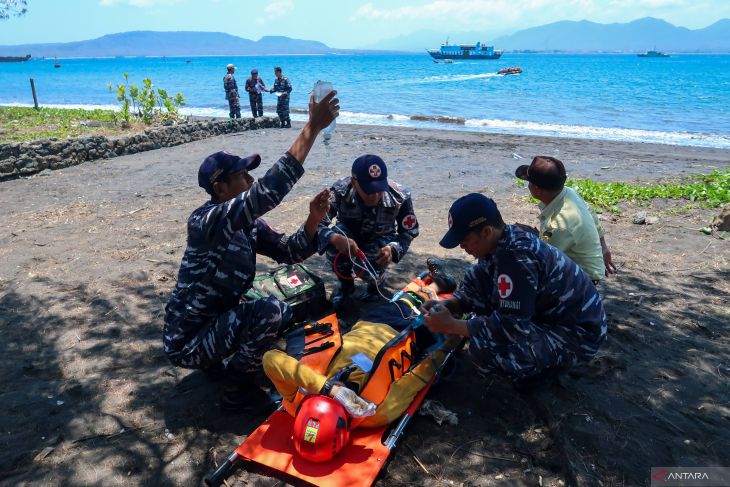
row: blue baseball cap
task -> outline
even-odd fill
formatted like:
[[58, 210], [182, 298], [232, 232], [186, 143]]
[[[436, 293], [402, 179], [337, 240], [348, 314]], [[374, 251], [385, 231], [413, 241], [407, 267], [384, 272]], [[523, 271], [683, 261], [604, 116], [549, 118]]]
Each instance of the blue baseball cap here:
[[371, 194], [388, 190], [387, 172], [387, 168], [383, 160], [379, 156], [367, 154], [357, 158], [352, 165], [352, 175], [358, 182], [364, 193]]
[[501, 224], [502, 218], [493, 200], [479, 193], [471, 193], [457, 199], [452, 205], [449, 211], [448, 218], [449, 229], [440, 242], [441, 246], [448, 249], [457, 247], [466, 238], [470, 231], [482, 224], [487, 223], [495, 226]]
[[245, 170], [249, 171], [254, 169], [259, 166], [261, 159], [260, 154], [255, 154], [244, 158], [222, 151], [209, 155], [203, 162], [199, 168], [198, 179], [199, 186], [206, 190], [209, 194], [213, 195], [213, 183], [222, 176], [236, 173]]

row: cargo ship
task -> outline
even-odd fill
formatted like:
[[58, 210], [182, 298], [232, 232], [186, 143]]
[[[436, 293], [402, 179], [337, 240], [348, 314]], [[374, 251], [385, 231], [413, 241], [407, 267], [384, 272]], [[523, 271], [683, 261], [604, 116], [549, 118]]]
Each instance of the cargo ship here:
[[0, 56], [0, 62], [23, 62], [28, 61], [31, 57], [30, 53], [29, 55], [23, 56]]
[[498, 59], [502, 56], [502, 51], [496, 51], [493, 46], [488, 46], [478, 42], [472, 45], [466, 44], [452, 45], [447, 42], [441, 45], [440, 49], [427, 49], [427, 52], [435, 59], [466, 59], [485, 60]]

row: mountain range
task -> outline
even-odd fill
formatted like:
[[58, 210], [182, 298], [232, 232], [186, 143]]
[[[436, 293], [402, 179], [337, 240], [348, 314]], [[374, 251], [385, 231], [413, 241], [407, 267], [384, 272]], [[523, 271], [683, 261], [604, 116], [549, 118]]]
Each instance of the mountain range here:
[[[295, 39], [283, 36], [266, 36], [257, 41], [219, 32], [177, 32], [133, 31], [102, 36], [96, 39], [67, 43], [33, 44], [0, 46], [0, 56], [6, 56], [61, 57], [167, 56], [240, 55], [367, 53], [377, 51], [421, 51], [425, 48], [436, 48], [446, 39], [443, 32], [421, 31], [365, 46], [359, 50], [332, 48], [319, 41]], [[588, 21], [562, 21], [522, 30], [512, 34], [495, 37], [478, 31], [450, 34], [452, 43], [471, 43], [482, 41], [492, 44], [499, 50], [514, 51], [613, 52], [640, 52], [655, 48], [663, 51], [678, 52], [730, 52], [730, 19], [723, 19], [705, 28], [693, 30], [675, 26], [663, 20], [648, 17], [625, 23], [601, 24]]]
[[[720, 20], [705, 28], [693, 30], [675, 26], [663, 20], [650, 17], [646, 17], [626, 23], [601, 24], [588, 21], [562, 21], [521, 30], [512, 34], [499, 36], [494, 33], [478, 32], [450, 33], [449, 38], [452, 44], [483, 42], [494, 45], [497, 49], [511, 51], [522, 50], [543, 51], [590, 52], [642, 52], [655, 47], [660, 50], [675, 52], [730, 52], [730, 19]], [[429, 31], [419, 31], [415, 33], [382, 41], [363, 47], [369, 49], [385, 49], [405, 51], [422, 51], [426, 48], [436, 48], [447, 39], [443, 32]]]
[[282, 36], [267, 36], [255, 41], [220, 32], [199, 32], [185, 31], [169, 32], [147, 31], [134, 31], [107, 35], [95, 39], [68, 43], [32, 44], [9, 46], [0, 46], [0, 55], [21, 55], [30, 54], [34, 57], [59, 57], [63, 58], [84, 57], [143, 56], [192, 56], [215, 55], [261, 55], [284, 54], [326, 54], [340, 51], [317, 41], [294, 39]]

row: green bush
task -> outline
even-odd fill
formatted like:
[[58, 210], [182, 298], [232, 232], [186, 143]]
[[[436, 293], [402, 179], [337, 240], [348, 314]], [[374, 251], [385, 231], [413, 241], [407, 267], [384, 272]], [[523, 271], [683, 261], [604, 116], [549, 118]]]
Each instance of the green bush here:
[[[128, 74], [124, 73], [125, 82], [116, 86], [117, 99], [121, 104], [119, 114], [125, 126], [131, 126], [131, 114], [140, 117], [146, 125], [158, 121], [176, 121], [180, 120], [179, 108], [186, 105], [186, 101], [182, 93], [178, 93], [173, 97], [168, 94], [166, 90], [159, 88], [155, 89], [152, 81], [149, 77], [142, 80], [142, 87], [129, 83]], [[111, 93], [114, 89], [114, 86], [109, 82], [108, 87]]]
[[[573, 179], [569, 178], [566, 182], [566, 186], [573, 188], [584, 200], [597, 209], [606, 209], [613, 212], [621, 213], [617, 205], [622, 202], [650, 201], [655, 198], [682, 199], [699, 203], [704, 207], [717, 207], [730, 202], [730, 170], [715, 170], [709, 174], [700, 174], [683, 178], [655, 184], [632, 184], [620, 182], [602, 183], [586, 179]], [[523, 186], [525, 181], [518, 180]]]

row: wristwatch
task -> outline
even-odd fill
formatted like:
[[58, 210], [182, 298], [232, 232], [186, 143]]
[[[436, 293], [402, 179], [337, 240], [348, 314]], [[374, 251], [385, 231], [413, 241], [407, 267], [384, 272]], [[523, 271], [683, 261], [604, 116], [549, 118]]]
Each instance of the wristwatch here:
[[327, 379], [325, 383], [322, 387], [320, 391], [320, 394], [324, 395], [329, 396], [333, 388], [334, 384], [332, 381], [328, 380]]

